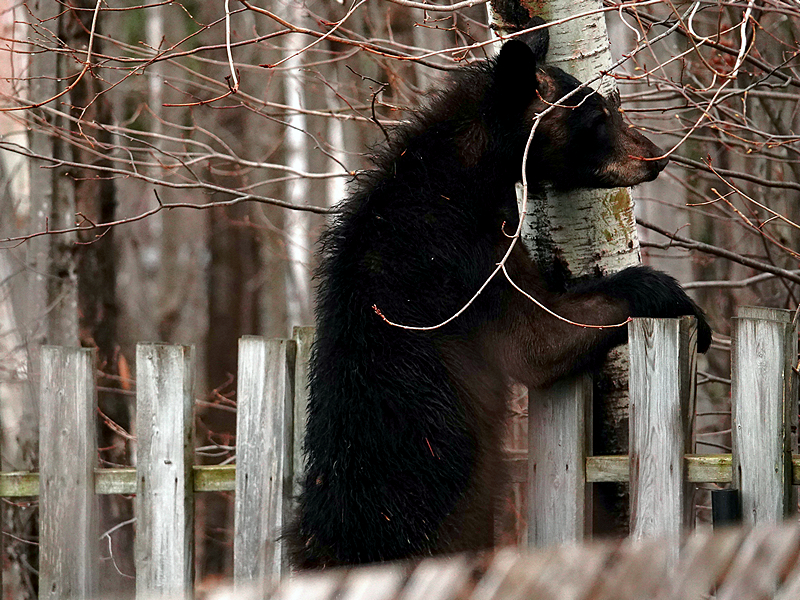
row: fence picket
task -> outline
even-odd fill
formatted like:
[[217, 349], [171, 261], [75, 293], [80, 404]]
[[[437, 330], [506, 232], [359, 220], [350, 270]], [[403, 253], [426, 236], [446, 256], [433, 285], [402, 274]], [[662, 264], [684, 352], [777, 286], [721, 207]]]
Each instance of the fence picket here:
[[629, 325], [630, 353], [630, 467], [631, 536], [635, 539], [665, 535], [672, 540], [671, 561], [677, 560], [681, 534], [689, 523], [691, 495], [683, 456], [691, 450], [691, 422], [694, 412], [696, 325], [692, 316], [679, 319], [634, 319]]
[[267, 340], [255, 337], [245, 337], [240, 340], [239, 353], [239, 379], [237, 395], [237, 457], [234, 538], [234, 585], [238, 587], [252, 586], [254, 582], [276, 580], [286, 573], [286, 554], [284, 542], [278, 539], [287, 521], [292, 494], [292, 468], [293, 426], [292, 409], [296, 345], [293, 340]]
[[800, 530], [797, 524], [788, 527], [784, 525], [772, 525], [752, 530], [743, 543], [738, 555], [730, 568], [730, 573], [725, 582], [718, 590], [716, 596], [717, 600], [757, 600], [774, 597], [797, 557], [800, 550]]
[[97, 458], [97, 449], [95, 416], [97, 403], [94, 376], [95, 352], [90, 349], [54, 347], [43, 347], [41, 358], [40, 447], [40, 598], [90, 600], [97, 592], [99, 558], [98, 549], [98, 503], [94, 491], [94, 469]]
[[193, 594], [194, 562], [194, 512], [193, 481], [194, 427], [193, 418], [194, 347], [159, 344], [138, 344], [136, 368], [137, 380], [137, 492], [134, 506], [137, 520], [134, 552], [136, 567], [136, 598], [149, 598], [169, 596], [190, 598]]
[[557, 382], [548, 389], [529, 390], [528, 423], [528, 497], [536, 500], [528, 503], [528, 547], [541, 547], [565, 542], [582, 540], [587, 529], [587, 518], [592, 512], [586, 508], [591, 499], [591, 484], [586, 483], [585, 465], [587, 453], [591, 448], [591, 423], [592, 381], [587, 374]]
[[293, 336], [297, 346], [294, 376], [295, 387], [294, 396], [294, 417], [293, 429], [294, 433], [293, 450], [293, 470], [295, 481], [294, 494], [298, 495], [300, 491], [300, 474], [304, 472], [305, 460], [303, 449], [303, 441], [307, 418], [309, 365], [312, 344], [314, 339], [315, 327], [294, 327]]
[[733, 484], [740, 489], [743, 520], [748, 523], [772, 523], [781, 521], [791, 510], [792, 454], [790, 431], [797, 408], [792, 369], [797, 356], [798, 342], [792, 312], [743, 306], [734, 320], [734, 345], [732, 354]]

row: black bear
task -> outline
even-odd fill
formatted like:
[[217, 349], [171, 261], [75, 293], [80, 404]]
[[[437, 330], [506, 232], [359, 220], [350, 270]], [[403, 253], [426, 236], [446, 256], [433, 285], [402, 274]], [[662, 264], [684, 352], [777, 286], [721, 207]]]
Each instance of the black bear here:
[[[356, 177], [354, 189], [322, 240], [318, 281], [316, 342], [313, 347], [305, 450], [307, 458], [297, 518], [287, 534], [294, 566], [308, 568], [377, 561], [486, 547], [492, 545], [491, 517], [496, 496], [503, 488], [500, 444], [509, 382], [516, 381], [535, 388], [598, 363], [610, 347], [626, 342], [627, 328], [586, 329], [557, 320], [526, 299], [502, 274], [496, 275], [464, 312], [439, 329], [417, 330], [396, 326], [425, 327], [441, 323], [459, 311], [485, 282], [511, 244], [510, 236], [519, 221], [514, 183], [520, 181], [523, 156], [535, 115], [581, 85], [562, 70], [541, 64], [548, 44], [546, 31], [506, 42], [496, 58], [458, 70], [450, 86], [436, 95], [410, 122], [397, 127], [374, 159], [375, 168]], [[531, 188], [551, 185], [560, 188], [629, 186], [654, 179], [667, 163], [658, 147], [624, 124], [617, 108], [589, 89], [582, 89], [541, 119], [529, 151], [526, 174]], [[586, 324], [622, 323], [630, 316], [671, 317], [694, 314], [699, 320], [698, 347], [707, 350], [711, 334], [702, 312], [671, 277], [645, 267], [631, 267], [611, 276], [569, 283], [562, 289], [554, 289], [518, 242], [505, 265], [511, 280], [560, 315]]]

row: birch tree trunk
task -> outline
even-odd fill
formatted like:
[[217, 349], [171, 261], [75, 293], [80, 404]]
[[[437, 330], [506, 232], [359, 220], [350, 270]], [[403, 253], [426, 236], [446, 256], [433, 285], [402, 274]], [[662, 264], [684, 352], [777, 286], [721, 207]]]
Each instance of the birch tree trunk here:
[[[535, 258], [543, 265], [552, 265], [556, 256], [572, 277], [615, 272], [639, 263], [640, 257], [630, 189], [575, 190], [566, 194], [549, 192], [546, 198], [531, 198], [523, 239]], [[530, 16], [539, 16], [550, 22], [591, 11], [597, 12], [550, 27], [550, 42], [547, 62], [564, 70], [584, 82], [610, 67], [612, 61], [601, 0], [550, 0], [546, 2], [520, 0], [520, 2], [492, 2], [496, 24], [501, 30], [522, 26]], [[601, 373], [595, 375], [594, 454], [616, 454], [626, 452], [628, 439], [627, 354], [625, 347], [612, 352]], [[606, 510], [594, 520], [596, 533], [624, 533], [628, 524], [627, 504], [624, 500], [624, 488], [615, 484], [602, 484], [606, 489], [599, 488], [596, 506], [604, 506]], [[616, 93], [613, 78], [605, 76], [592, 85], [604, 96]]]
[[[286, 297], [287, 317], [289, 328], [307, 324], [311, 317], [311, 292], [309, 268], [311, 243], [309, 238], [310, 220], [306, 212], [290, 210], [286, 212], [284, 224], [288, 259], [286, 274]], [[284, 104], [297, 110], [289, 110], [286, 119], [286, 165], [298, 171], [305, 172], [309, 171], [310, 140], [307, 134], [307, 120], [301, 109], [306, 105], [305, 90], [302, 74], [304, 56], [303, 49], [308, 41], [298, 35], [289, 35], [286, 42], [286, 56], [290, 57], [284, 66], [287, 70], [284, 82]], [[287, 183], [286, 200], [294, 204], [302, 205], [308, 202], [310, 187], [307, 179], [299, 177]], [[302, 23], [305, 11], [301, 3], [293, 1], [285, 5], [286, 19], [293, 23]]]
[[[2, 468], [7, 471], [32, 469], [35, 465], [36, 442], [38, 438], [37, 406], [29, 378], [29, 358], [27, 350], [28, 326], [28, 283], [33, 275], [25, 268], [27, 247], [1, 247], [0, 252], [0, 427], [0, 437], [2, 449]], [[33, 508], [19, 508], [7, 503], [2, 511], [2, 517], [11, 534], [4, 541], [3, 553], [6, 566], [3, 584], [8, 596], [22, 599], [35, 597], [32, 576], [20, 563], [26, 560], [30, 565], [36, 562], [38, 546], [24, 543], [24, 539], [34, 539], [37, 534], [36, 516]], [[20, 224], [30, 225], [30, 158], [4, 150], [0, 155], [0, 171], [4, 192], [0, 197], [0, 237], [13, 236]], [[24, 43], [7, 42], [9, 50], [0, 54], [0, 95], [4, 96], [3, 106], [13, 106], [14, 102], [4, 98], [26, 98], [28, 86], [19, 74], [27, 72], [29, 61]], [[21, 40], [25, 34], [25, 8], [9, 0], [0, 2], [0, 26], [4, 40]], [[0, 137], [24, 148], [30, 148], [28, 134], [24, 125], [10, 111], [0, 114]]]

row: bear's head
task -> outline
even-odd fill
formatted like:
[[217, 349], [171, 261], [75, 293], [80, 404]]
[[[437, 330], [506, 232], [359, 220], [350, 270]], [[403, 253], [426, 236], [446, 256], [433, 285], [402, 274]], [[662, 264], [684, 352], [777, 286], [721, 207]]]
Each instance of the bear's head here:
[[[488, 130], [506, 138], [506, 132], [514, 131], [512, 144], [503, 143], [521, 162], [522, 152], [537, 114], [552, 106], [539, 122], [532, 142], [527, 165], [529, 178], [550, 183], [557, 189], [572, 189], [586, 187], [626, 187], [653, 180], [669, 162], [660, 148], [625, 122], [620, 112], [618, 101], [610, 101], [588, 87], [581, 89], [579, 81], [559, 68], [542, 64], [548, 45], [547, 29], [541, 29], [506, 42], [494, 62], [491, 82], [486, 92], [484, 113], [489, 119]], [[534, 20], [528, 25], [543, 24], [542, 20]], [[561, 101], [562, 97], [576, 90], [568, 99]]]

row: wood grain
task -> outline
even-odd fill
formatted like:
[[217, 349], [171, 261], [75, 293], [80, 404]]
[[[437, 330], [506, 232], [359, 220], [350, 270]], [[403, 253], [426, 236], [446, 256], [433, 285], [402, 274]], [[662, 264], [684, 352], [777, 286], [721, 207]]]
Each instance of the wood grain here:
[[137, 598], [154, 598], [168, 596], [192, 598], [193, 594], [194, 574], [194, 502], [192, 465], [194, 452], [194, 347], [159, 344], [137, 344], [137, 485], [134, 505], [137, 522], [134, 548]]
[[735, 318], [732, 356], [733, 484], [741, 490], [743, 520], [748, 523], [777, 523], [788, 515], [791, 507], [792, 455], [790, 428], [796, 418], [797, 407], [792, 368], [797, 355], [797, 334], [790, 320], [789, 311], [744, 307], [740, 312], [743, 316]]
[[57, 599], [65, 598], [90, 600], [97, 592], [99, 558], [98, 503], [94, 491], [94, 470], [97, 460], [96, 423], [95, 418], [97, 406], [94, 376], [95, 352], [90, 349], [55, 347], [43, 347], [41, 358], [40, 443], [40, 598]]
[[247, 586], [259, 581], [275, 581], [288, 572], [285, 544], [279, 537], [289, 518], [292, 494], [293, 404], [294, 397], [295, 341], [281, 339], [267, 340], [256, 337], [245, 337], [240, 340], [237, 421], [237, 449], [236, 494], [234, 525], [234, 581], [237, 586]]
[[691, 448], [691, 420], [694, 413], [694, 395], [696, 328], [694, 318], [686, 317], [679, 319], [634, 319], [629, 327], [630, 353], [630, 464], [631, 534], [634, 539], [661, 536], [671, 541], [671, 561], [677, 560], [680, 537], [689, 524], [691, 495], [686, 475], [684, 456]]
[[586, 457], [591, 448], [590, 422], [592, 395], [592, 381], [587, 374], [578, 377], [559, 381], [549, 388], [529, 391], [528, 498], [528, 545], [534, 547], [542, 547], [562, 542], [582, 540], [590, 525], [587, 518], [592, 512], [586, 509], [591, 500], [591, 486], [586, 483]]

